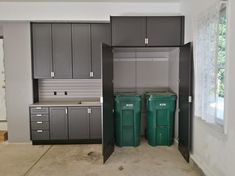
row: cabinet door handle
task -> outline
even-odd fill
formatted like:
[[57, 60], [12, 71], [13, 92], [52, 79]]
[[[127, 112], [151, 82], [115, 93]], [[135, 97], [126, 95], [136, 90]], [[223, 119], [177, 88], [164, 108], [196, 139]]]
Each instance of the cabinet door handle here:
[[37, 130], [37, 133], [42, 133], [44, 131], [42, 130]]
[[44, 122], [40, 121], [35, 122], [38, 124], [42, 124]]
[[35, 116], [40, 117], [42, 116], [42, 114], [38, 114]]
[[39, 107], [36, 107], [37, 110], [41, 110], [43, 108]]
[[92, 110], [91, 112], [91, 108], [88, 108], [88, 114], [91, 114]]
[[51, 77], [54, 78], [55, 74], [54, 72], [51, 72]]

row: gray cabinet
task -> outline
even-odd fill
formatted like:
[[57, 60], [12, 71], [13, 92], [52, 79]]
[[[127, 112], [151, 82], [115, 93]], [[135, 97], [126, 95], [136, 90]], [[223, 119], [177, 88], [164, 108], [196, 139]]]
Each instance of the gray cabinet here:
[[90, 111], [90, 128], [89, 126], [90, 132], [90, 139], [101, 139], [102, 137], [101, 122], [101, 111], [100, 107], [92, 107]]
[[183, 45], [184, 41], [184, 16], [153, 16], [151, 17], [111, 17], [112, 33], [112, 46], [149, 46], [162, 47], [179, 46]]
[[51, 107], [50, 110], [50, 139], [53, 140], [67, 140], [68, 138], [68, 130], [67, 113], [67, 107]]
[[30, 109], [30, 118], [31, 140], [35, 141], [44, 140], [48, 140], [50, 139], [49, 132], [49, 112], [47, 107], [33, 107], [31, 108]]
[[86, 79], [90, 78], [91, 66], [91, 43], [90, 28], [90, 24], [72, 24], [72, 34], [73, 54], [73, 78]]
[[71, 24], [52, 24], [52, 36], [53, 56], [53, 64], [54, 78], [72, 78], [72, 47], [71, 34], [72, 36], [71, 29]]
[[146, 17], [111, 17], [112, 31], [112, 46], [145, 46], [146, 30]]
[[33, 60], [33, 70], [34, 70], [33, 74], [34, 78], [38, 79], [43, 78], [49, 78], [51, 77], [52, 67], [52, 43], [51, 36], [52, 38], [51, 29], [51, 24], [43, 24], [37, 23], [39, 24], [32, 24], [32, 40]]
[[183, 24], [183, 17], [179, 16], [173, 16], [169, 17], [147, 17], [147, 30], [148, 46], [179, 46], [184, 43], [183, 38], [183, 30], [182, 32]]
[[89, 115], [86, 107], [70, 107], [68, 108], [69, 118], [69, 139], [89, 139]]
[[91, 39], [92, 43], [91, 47], [92, 55], [92, 66], [93, 78], [97, 79], [101, 79], [101, 59], [102, 43], [109, 44], [111, 44], [111, 33], [110, 24], [91, 24]]
[[46, 79], [50, 78], [65, 79], [88, 79], [92, 78], [99, 79], [101, 78], [101, 44], [104, 43], [111, 44], [111, 32], [109, 24], [83, 24], [55, 23], [51, 24], [47, 23], [33, 23], [32, 26], [33, 62], [34, 68], [33, 70], [35, 79]]

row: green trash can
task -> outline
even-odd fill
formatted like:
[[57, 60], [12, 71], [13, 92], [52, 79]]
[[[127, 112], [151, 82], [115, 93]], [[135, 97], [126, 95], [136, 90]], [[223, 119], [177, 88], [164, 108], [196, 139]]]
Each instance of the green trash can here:
[[133, 93], [120, 93], [115, 95], [115, 137], [116, 145], [121, 147], [124, 146], [138, 146], [140, 143], [140, 136], [141, 116], [141, 99], [142, 99], [140, 95]]
[[145, 95], [146, 99], [147, 117], [147, 125], [146, 134], [149, 145], [154, 146], [168, 146], [172, 145], [173, 141], [174, 118], [176, 102], [176, 96], [174, 93], [170, 92], [153, 92], [151, 93], [146, 93]]

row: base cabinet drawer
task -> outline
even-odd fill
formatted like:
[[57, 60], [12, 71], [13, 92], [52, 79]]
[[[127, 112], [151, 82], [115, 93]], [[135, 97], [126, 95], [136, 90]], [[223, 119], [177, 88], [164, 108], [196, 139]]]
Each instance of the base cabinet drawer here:
[[49, 121], [49, 116], [44, 114], [38, 114], [36, 115], [31, 115], [31, 121], [36, 121], [34, 122], [43, 121]]
[[31, 107], [31, 111], [30, 109], [31, 114], [48, 114], [48, 108], [46, 107]]
[[42, 121], [38, 121], [36, 122], [31, 122], [31, 129], [34, 130], [49, 130], [49, 122]]
[[49, 132], [48, 130], [32, 130], [31, 133], [32, 140], [49, 140], [50, 139]]

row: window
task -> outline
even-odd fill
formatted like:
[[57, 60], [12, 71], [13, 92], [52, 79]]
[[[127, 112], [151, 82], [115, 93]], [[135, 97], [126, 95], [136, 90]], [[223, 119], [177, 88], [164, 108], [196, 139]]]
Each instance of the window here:
[[209, 123], [216, 123], [223, 126], [224, 118], [224, 112], [225, 84], [224, 79], [225, 81], [226, 49], [227, 20], [226, 11], [226, 5], [225, 1], [221, 1], [223, 2], [218, 2], [208, 9], [198, 18], [198, 27], [196, 45], [195, 72], [195, 115]]
[[218, 35], [218, 53], [217, 64], [218, 68], [217, 73], [217, 104], [216, 109], [217, 111], [216, 122], [220, 124], [223, 124], [224, 118], [224, 100], [225, 74], [226, 54], [226, 43], [227, 25], [226, 6], [227, 5], [223, 4], [222, 3], [219, 15]]

